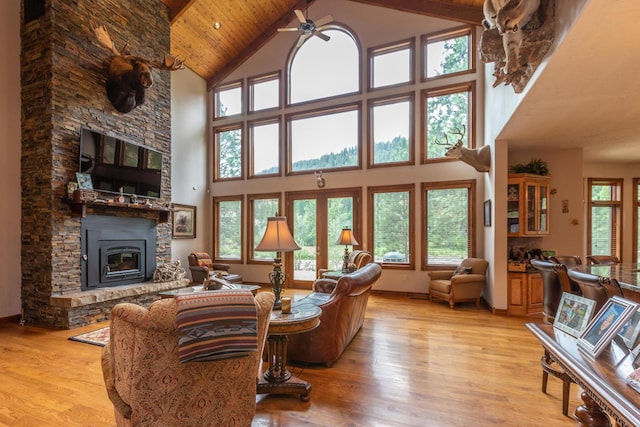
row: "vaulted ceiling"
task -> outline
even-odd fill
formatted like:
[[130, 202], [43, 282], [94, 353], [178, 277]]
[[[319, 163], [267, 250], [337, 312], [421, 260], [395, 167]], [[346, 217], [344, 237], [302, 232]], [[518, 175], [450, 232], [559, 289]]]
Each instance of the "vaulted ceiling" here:
[[[274, 36], [279, 28], [288, 26], [297, 19], [294, 10], [305, 11], [315, 0], [161, 0], [168, 6], [171, 23], [171, 35], [172, 53], [187, 59], [186, 66], [208, 82], [208, 89], [220, 82]], [[356, 2], [419, 14], [479, 25], [483, 19], [482, 10], [483, 0], [347, 0]]]

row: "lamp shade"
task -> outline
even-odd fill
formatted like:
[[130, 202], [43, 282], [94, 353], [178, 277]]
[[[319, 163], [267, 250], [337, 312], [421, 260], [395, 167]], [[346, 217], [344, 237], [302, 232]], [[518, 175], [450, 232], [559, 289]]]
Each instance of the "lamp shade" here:
[[295, 242], [286, 222], [286, 217], [282, 216], [278, 216], [274, 217], [269, 217], [264, 235], [259, 244], [255, 247], [255, 251], [282, 252], [288, 252], [301, 249], [299, 245]]
[[355, 238], [351, 229], [347, 228], [343, 228], [338, 239], [336, 243], [338, 245], [357, 245], [359, 244]]

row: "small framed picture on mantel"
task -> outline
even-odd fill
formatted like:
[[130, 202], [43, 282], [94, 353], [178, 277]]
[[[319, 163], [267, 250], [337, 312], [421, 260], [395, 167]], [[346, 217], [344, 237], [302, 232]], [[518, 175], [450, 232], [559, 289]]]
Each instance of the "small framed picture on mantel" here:
[[172, 235], [174, 239], [181, 238], [196, 238], [196, 206], [177, 204], [173, 203], [172, 206]]

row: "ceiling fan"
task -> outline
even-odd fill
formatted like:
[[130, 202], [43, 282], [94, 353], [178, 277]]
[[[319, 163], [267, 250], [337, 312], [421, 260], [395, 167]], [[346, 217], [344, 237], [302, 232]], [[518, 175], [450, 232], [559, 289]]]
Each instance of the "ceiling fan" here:
[[315, 22], [308, 18], [308, 7], [306, 10], [307, 15], [303, 14], [303, 12], [297, 9], [293, 11], [300, 22], [298, 27], [291, 27], [279, 28], [278, 31], [299, 31], [302, 33], [299, 38], [296, 47], [301, 46], [304, 41], [310, 36], [314, 35], [325, 41], [329, 41], [330, 37], [317, 30], [317, 28], [330, 22], [333, 20], [331, 14], [319, 19]]

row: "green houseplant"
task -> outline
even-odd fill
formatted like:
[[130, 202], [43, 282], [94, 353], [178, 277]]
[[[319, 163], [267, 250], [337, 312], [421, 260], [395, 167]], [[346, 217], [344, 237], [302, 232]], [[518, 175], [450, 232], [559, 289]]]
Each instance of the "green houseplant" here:
[[540, 159], [533, 158], [530, 162], [525, 164], [519, 163], [514, 165], [510, 167], [509, 171], [512, 173], [526, 173], [539, 175], [543, 176], [547, 176], [549, 173], [548, 167], [546, 162]]

